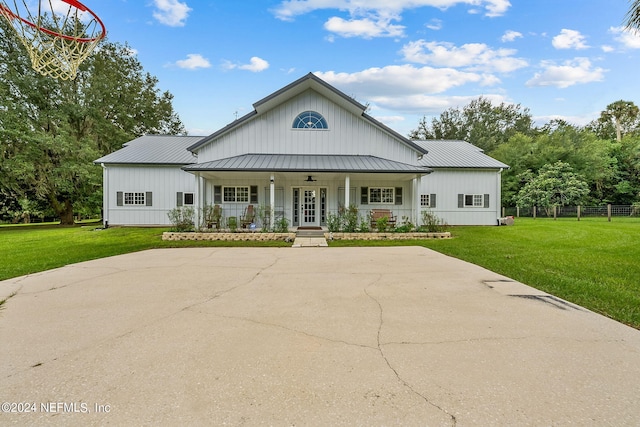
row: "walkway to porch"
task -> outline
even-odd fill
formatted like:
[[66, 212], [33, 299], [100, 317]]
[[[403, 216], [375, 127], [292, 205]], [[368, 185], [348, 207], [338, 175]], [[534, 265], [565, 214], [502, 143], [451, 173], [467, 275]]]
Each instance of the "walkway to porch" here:
[[303, 247], [327, 247], [328, 245], [326, 240], [324, 236], [324, 230], [320, 227], [298, 227], [296, 233], [296, 237], [292, 246], [292, 247], [296, 248]]

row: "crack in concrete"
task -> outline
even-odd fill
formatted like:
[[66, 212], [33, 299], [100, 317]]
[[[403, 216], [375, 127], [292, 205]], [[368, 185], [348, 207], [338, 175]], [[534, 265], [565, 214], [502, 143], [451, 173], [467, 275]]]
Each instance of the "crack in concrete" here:
[[420, 393], [409, 384], [407, 380], [403, 379], [397, 370], [392, 365], [390, 361], [384, 352], [383, 345], [380, 340], [381, 331], [384, 324], [383, 316], [384, 312], [382, 305], [379, 300], [372, 296], [365, 287], [364, 291], [366, 295], [376, 303], [379, 309], [379, 322], [377, 336], [377, 349], [381, 355], [386, 364], [400, 382], [413, 393], [421, 398], [429, 405], [435, 408], [450, 417], [452, 426], [457, 426], [457, 420], [455, 416], [442, 407], [431, 401], [430, 401], [428, 397]]
[[[150, 321], [116, 335], [108, 337], [84, 347], [80, 348], [52, 358], [44, 362], [40, 361], [35, 365], [19, 370], [8, 375], [4, 378], [9, 378], [27, 371], [36, 367], [40, 367], [46, 363], [50, 363], [87, 350], [96, 347], [103, 345], [108, 342], [118, 340], [130, 335], [137, 331], [147, 328], [153, 325], [164, 321], [178, 314], [189, 310], [199, 305], [205, 304], [242, 286], [246, 286], [255, 280], [263, 271], [272, 267], [281, 259], [276, 256], [274, 261], [270, 265], [259, 270], [255, 275], [245, 282], [237, 284], [227, 289], [222, 290], [207, 298], [203, 301], [199, 301], [180, 308], [164, 316], [156, 318]], [[36, 293], [48, 292], [52, 290], [63, 288], [87, 280], [86, 279], [72, 283], [62, 287], [35, 292]], [[103, 277], [118, 273], [114, 272], [98, 276], [96, 277]]]
[[390, 341], [381, 344], [383, 345], [438, 345], [445, 344], [468, 343], [474, 342], [497, 341], [515, 341], [529, 339], [535, 337], [529, 336], [521, 336], [517, 337], [490, 337], [468, 338], [453, 340], [429, 341], [419, 341], [421, 342], [413, 341], [412, 342], [406, 341]]
[[319, 339], [325, 341], [357, 347], [369, 349], [373, 350], [377, 350], [377, 348], [369, 345], [355, 343], [337, 339], [334, 339], [324, 336], [312, 334], [305, 331], [292, 328], [279, 324], [266, 322], [261, 321], [245, 317], [220, 315], [209, 313], [213, 316], [233, 320], [240, 320], [264, 326], [267, 326], [281, 329], [309, 337]]

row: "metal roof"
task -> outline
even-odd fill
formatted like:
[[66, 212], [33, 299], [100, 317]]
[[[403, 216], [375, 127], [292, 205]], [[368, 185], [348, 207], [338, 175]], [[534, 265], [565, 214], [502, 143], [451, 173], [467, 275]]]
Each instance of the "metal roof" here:
[[97, 164], [103, 163], [108, 164], [167, 164], [184, 165], [197, 162], [197, 157], [186, 149], [191, 145], [204, 138], [203, 136], [161, 135], [145, 135], [129, 142], [123, 145], [123, 148], [94, 161]]
[[321, 154], [307, 155], [285, 154], [247, 154], [218, 160], [199, 164], [191, 164], [182, 168], [187, 171], [247, 171], [314, 172], [357, 172], [380, 173], [431, 173], [430, 169], [426, 167], [407, 164], [373, 156], [363, 155], [327, 155]]
[[479, 148], [465, 141], [459, 140], [416, 140], [415, 143], [428, 151], [418, 163], [420, 165], [432, 168], [483, 168], [498, 169], [502, 168], [507, 169], [509, 166], [487, 155]]

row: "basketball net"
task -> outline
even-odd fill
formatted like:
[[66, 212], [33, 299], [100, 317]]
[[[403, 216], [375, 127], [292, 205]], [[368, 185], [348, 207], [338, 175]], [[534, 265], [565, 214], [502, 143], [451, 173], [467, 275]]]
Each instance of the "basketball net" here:
[[[0, 0], [0, 14], [6, 18], [29, 54], [34, 69], [43, 75], [66, 80], [75, 78], [77, 74], [79, 65], [89, 56], [97, 45], [106, 35], [105, 27], [97, 15], [77, 0], [37, 0], [37, 11], [32, 12], [27, 4], [27, 0]], [[35, 5], [30, 7], [35, 10]]]

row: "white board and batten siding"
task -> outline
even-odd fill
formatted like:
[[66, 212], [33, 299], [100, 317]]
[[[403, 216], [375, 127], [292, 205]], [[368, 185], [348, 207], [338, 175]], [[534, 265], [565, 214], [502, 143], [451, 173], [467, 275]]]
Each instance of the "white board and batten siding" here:
[[[443, 169], [438, 168], [431, 174], [422, 179], [421, 194], [436, 194], [435, 206], [429, 209], [440, 218], [445, 220], [450, 225], [496, 225], [500, 214], [500, 200], [501, 174], [495, 170]], [[474, 207], [460, 206], [460, 195], [482, 195], [482, 206]]]
[[[171, 225], [167, 212], [177, 206], [177, 199], [178, 193], [195, 193], [195, 179], [193, 175], [183, 171], [179, 166], [130, 166], [110, 165], [103, 169], [103, 176], [105, 184], [104, 193], [105, 220], [110, 225]], [[122, 200], [124, 193], [145, 193], [145, 205], [125, 205]]]
[[[198, 161], [202, 163], [209, 161], [237, 156], [249, 153], [272, 154], [320, 154], [343, 155], [370, 155], [414, 165], [418, 154], [414, 148], [402, 143], [363, 117], [352, 112], [322, 96], [310, 88], [279, 106], [251, 118], [246, 122], [223, 135], [213, 142], [198, 149]], [[328, 129], [312, 131], [291, 128], [295, 119], [300, 113], [311, 110], [322, 115], [327, 120]]]

